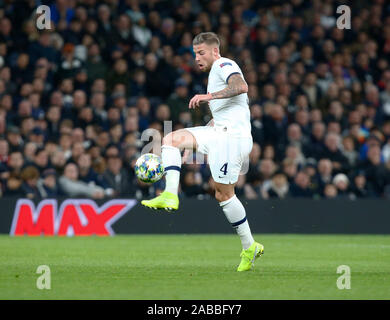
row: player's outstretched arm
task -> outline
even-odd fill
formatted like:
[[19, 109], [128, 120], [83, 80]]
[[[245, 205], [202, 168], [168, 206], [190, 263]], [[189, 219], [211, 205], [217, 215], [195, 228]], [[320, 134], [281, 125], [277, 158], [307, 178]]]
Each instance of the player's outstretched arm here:
[[196, 95], [190, 100], [189, 109], [198, 107], [202, 103], [208, 102], [213, 99], [221, 99], [228, 98], [244, 93], [248, 93], [248, 85], [239, 73], [230, 76], [228, 81], [228, 85], [225, 89], [212, 93]]
[[229, 98], [243, 93], [247, 93], [248, 91], [248, 86], [247, 84], [240, 74], [236, 73], [238, 74], [235, 74], [231, 75], [228, 81], [228, 85], [225, 89], [212, 93], [211, 92], [212, 99], [220, 99]]

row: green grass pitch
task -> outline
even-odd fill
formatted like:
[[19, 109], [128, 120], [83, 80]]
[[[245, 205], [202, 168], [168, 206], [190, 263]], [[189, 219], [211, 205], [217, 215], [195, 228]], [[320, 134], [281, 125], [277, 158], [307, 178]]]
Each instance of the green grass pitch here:
[[[108, 237], [18, 237], [0, 236], [0, 299], [187, 299], [382, 299], [390, 299], [390, 236], [348, 235], [256, 235], [255, 239], [265, 245], [265, 254], [258, 260], [253, 271], [242, 273], [234, 271], [239, 262], [240, 246], [238, 236], [233, 235], [135, 235]], [[35, 284], [39, 276], [36, 272], [39, 265], [48, 265], [51, 273], [51, 290], [39, 290]], [[336, 283], [338, 276], [337, 267], [341, 265], [349, 265], [351, 272], [351, 289], [338, 290]]]

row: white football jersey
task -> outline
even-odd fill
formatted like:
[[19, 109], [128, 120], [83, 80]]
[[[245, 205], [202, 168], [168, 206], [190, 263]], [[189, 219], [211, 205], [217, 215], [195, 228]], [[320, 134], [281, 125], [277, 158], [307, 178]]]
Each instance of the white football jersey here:
[[[233, 97], [222, 99], [213, 99], [209, 101], [209, 105], [214, 121], [214, 126], [228, 126], [231, 133], [241, 136], [251, 136], [250, 112], [249, 109], [247, 93], [243, 93]], [[235, 74], [239, 74], [243, 77], [240, 67], [233, 60], [222, 57], [214, 62], [209, 73], [207, 91], [209, 93], [217, 92], [226, 88], [231, 75]]]

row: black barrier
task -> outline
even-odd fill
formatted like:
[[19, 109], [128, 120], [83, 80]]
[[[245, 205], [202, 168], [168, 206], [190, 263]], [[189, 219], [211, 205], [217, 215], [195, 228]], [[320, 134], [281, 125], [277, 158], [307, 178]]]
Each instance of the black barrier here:
[[[292, 200], [260, 200], [242, 201], [247, 213], [248, 220], [253, 233], [329, 233], [342, 234], [349, 233], [390, 234], [390, 202], [385, 200], [366, 200], [352, 201], [334, 200], [330, 201], [320, 200], [290, 199]], [[196, 200], [188, 199], [180, 203], [180, 210], [175, 213], [157, 212], [148, 210], [137, 204], [130, 214], [126, 215], [113, 226], [116, 232], [121, 233], [231, 233], [232, 230], [216, 200]]]
[[[45, 234], [54, 235], [85, 235], [96, 234], [100, 235], [119, 234], [133, 234], [218, 233], [231, 233], [232, 230], [216, 200], [205, 200], [185, 199], [180, 202], [180, 209], [176, 212], [154, 211], [144, 208], [139, 202], [132, 199], [100, 200], [95, 202], [89, 199], [46, 199], [42, 201], [32, 201], [24, 199], [8, 199], [2, 198], [0, 202], [1, 211], [0, 218], [0, 233], [17, 234], [25, 233], [35, 235]], [[355, 233], [368, 234], [390, 234], [390, 202], [382, 199], [358, 200], [354, 201], [336, 200], [316, 200], [290, 199], [288, 200], [242, 200], [253, 233], [306, 233], [351, 234]]]

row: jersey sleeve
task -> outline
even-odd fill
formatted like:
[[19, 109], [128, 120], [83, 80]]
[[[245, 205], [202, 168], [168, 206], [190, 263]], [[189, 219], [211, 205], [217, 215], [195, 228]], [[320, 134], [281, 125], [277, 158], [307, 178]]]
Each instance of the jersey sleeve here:
[[233, 61], [232, 61], [227, 60], [220, 62], [217, 68], [224, 82], [227, 84], [230, 77], [231, 76], [234, 74], [241, 74], [241, 71], [238, 65]]

